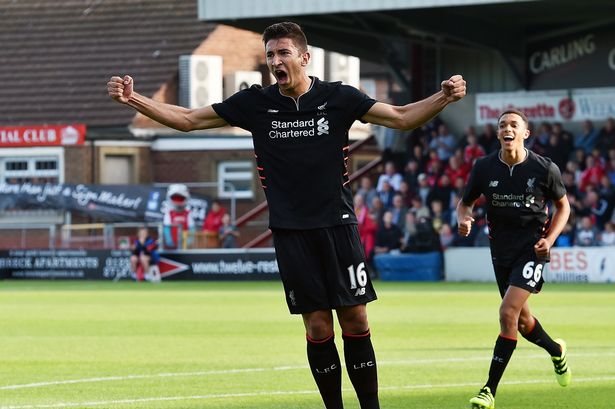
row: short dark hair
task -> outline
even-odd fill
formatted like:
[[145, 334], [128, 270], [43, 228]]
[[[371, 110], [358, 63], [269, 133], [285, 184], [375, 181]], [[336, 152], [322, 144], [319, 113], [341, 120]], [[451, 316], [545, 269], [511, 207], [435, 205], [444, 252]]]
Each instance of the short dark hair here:
[[526, 128], [529, 128], [529, 121], [526, 115], [521, 111], [517, 109], [513, 108], [510, 108], [502, 112], [498, 118], [498, 124], [503, 116], [507, 114], [515, 114], [521, 117], [521, 118], [524, 122], [526, 126]]
[[293, 42], [301, 52], [307, 52], [307, 39], [304, 32], [299, 25], [293, 22], [282, 22], [271, 25], [265, 29], [262, 36], [263, 42], [265, 46], [270, 39], [290, 38]]

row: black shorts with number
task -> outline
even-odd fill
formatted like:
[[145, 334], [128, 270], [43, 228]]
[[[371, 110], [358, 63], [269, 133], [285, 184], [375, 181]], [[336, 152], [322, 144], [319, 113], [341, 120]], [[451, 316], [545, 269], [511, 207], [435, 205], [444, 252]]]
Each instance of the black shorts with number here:
[[362, 244], [361, 244], [356, 224], [350, 224], [324, 228], [301, 230], [273, 229], [273, 239], [280, 273], [284, 286], [287, 303], [291, 314], [297, 314], [363, 304], [377, 299], [367, 268]]
[[539, 293], [544, 282], [543, 275], [545, 266], [548, 261], [543, 259], [538, 259], [532, 248], [526, 252], [510, 265], [502, 265], [494, 264], [495, 275], [499, 290], [503, 298], [509, 286], [512, 286], [524, 289], [532, 293]]

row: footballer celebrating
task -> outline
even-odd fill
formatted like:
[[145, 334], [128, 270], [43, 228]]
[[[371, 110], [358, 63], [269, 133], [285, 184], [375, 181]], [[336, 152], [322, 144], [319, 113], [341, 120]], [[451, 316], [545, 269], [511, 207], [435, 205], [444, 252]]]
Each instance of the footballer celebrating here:
[[135, 92], [132, 77], [111, 77], [107, 85], [110, 97], [169, 127], [184, 131], [233, 125], [247, 130], [252, 134], [258, 172], [268, 202], [273, 240], [288, 307], [291, 313], [302, 315], [306, 333], [308, 362], [326, 409], [342, 409], [341, 364], [334, 340], [334, 310], [342, 331], [346, 368], [362, 409], [379, 409], [376, 359], [370, 337], [366, 305], [377, 298], [366, 267], [364, 250], [360, 242], [349, 182], [348, 158], [349, 128], [357, 120], [399, 129], [413, 129], [428, 121], [448, 105], [462, 98], [466, 94], [465, 80], [458, 74], [442, 82], [440, 91], [418, 102], [402, 106], [394, 106], [376, 101], [353, 87], [336, 82], [325, 82], [306, 74], [306, 66], [310, 60], [305, 34], [296, 23], [282, 22], [268, 27], [263, 34], [267, 65], [277, 83], [267, 87], [254, 86], [238, 92], [222, 102], [196, 109], [189, 109], [154, 101]]
[[[502, 299], [499, 312], [500, 332], [496, 342], [486, 385], [470, 401], [472, 408], [485, 409], [494, 409], [497, 386], [517, 344], [517, 331], [529, 341], [545, 349], [551, 357], [558, 383], [562, 386], [570, 384], [571, 372], [567, 364], [566, 343], [560, 339], [553, 340], [530, 311], [528, 301], [531, 294], [540, 292], [543, 282], [543, 270], [549, 259], [550, 249], [567, 222], [570, 212], [570, 207], [559, 169], [552, 161], [526, 149], [523, 142], [529, 137], [528, 118], [520, 111], [511, 109], [502, 113], [499, 118], [497, 135], [501, 146], [500, 150], [478, 160], [473, 168], [462, 198], [457, 207], [458, 227], [461, 236], [469, 235], [473, 221], [472, 212], [474, 204], [481, 194], [486, 198], [491, 254], [497, 283]], [[548, 215], [548, 202], [553, 202], [556, 210], [551, 221]]]

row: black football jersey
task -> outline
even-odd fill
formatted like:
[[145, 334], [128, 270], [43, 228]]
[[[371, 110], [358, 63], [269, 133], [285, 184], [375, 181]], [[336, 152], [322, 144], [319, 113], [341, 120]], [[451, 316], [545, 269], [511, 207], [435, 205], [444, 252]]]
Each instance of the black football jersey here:
[[281, 94], [277, 84], [266, 87], [254, 86], [236, 93], [221, 103], [212, 105], [216, 113], [228, 123], [251, 132], [253, 138], [258, 174], [268, 202], [271, 228], [298, 229], [309, 229], [356, 223], [349, 180], [348, 159], [349, 140], [348, 132], [353, 122], [366, 114], [376, 101], [353, 87], [336, 82], [325, 82], [313, 77], [310, 89], [296, 100]]
[[467, 205], [472, 204], [482, 193], [486, 198], [487, 218], [492, 256], [496, 264], [504, 265], [517, 259], [521, 253], [532, 249], [534, 245], [545, 233], [549, 220], [548, 201], [561, 199], [566, 193], [559, 169], [551, 160], [529, 151], [523, 162], [510, 166], [499, 157], [501, 152], [497, 151], [477, 160], [473, 167], [462, 200]]

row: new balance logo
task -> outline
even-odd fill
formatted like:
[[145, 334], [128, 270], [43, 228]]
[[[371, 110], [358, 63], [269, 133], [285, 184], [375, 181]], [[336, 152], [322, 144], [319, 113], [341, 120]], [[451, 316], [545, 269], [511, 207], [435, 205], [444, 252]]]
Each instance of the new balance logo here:
[[365, 295], [366, 291], [365, 287], [360, 287], [359, 289], [358, 287], [354, 295], [357, 296]]
[[328, 102], [325, 102], [325, 103], [317, 107], [318, 110], [325, 110], [326, 108], [326, 106]]
[[317, 135], [329, 134], [329, 126], [328, 122], [329, 121], [324, 118], [322, 118], [317, 121]]
[[268, 109], [268, 111], [266, 112], [271, 113], [278, 113], [279, 111], [280, 110], [272, 109]]
[[497, 180], [493, 180], [489, 182], [489, 187], [497, 187], [499, 183], [499, 181]]
[[296, 298], [295, 295], [294, 290], [290, 290], [288, 296], [292, 306], [297, 306]]

